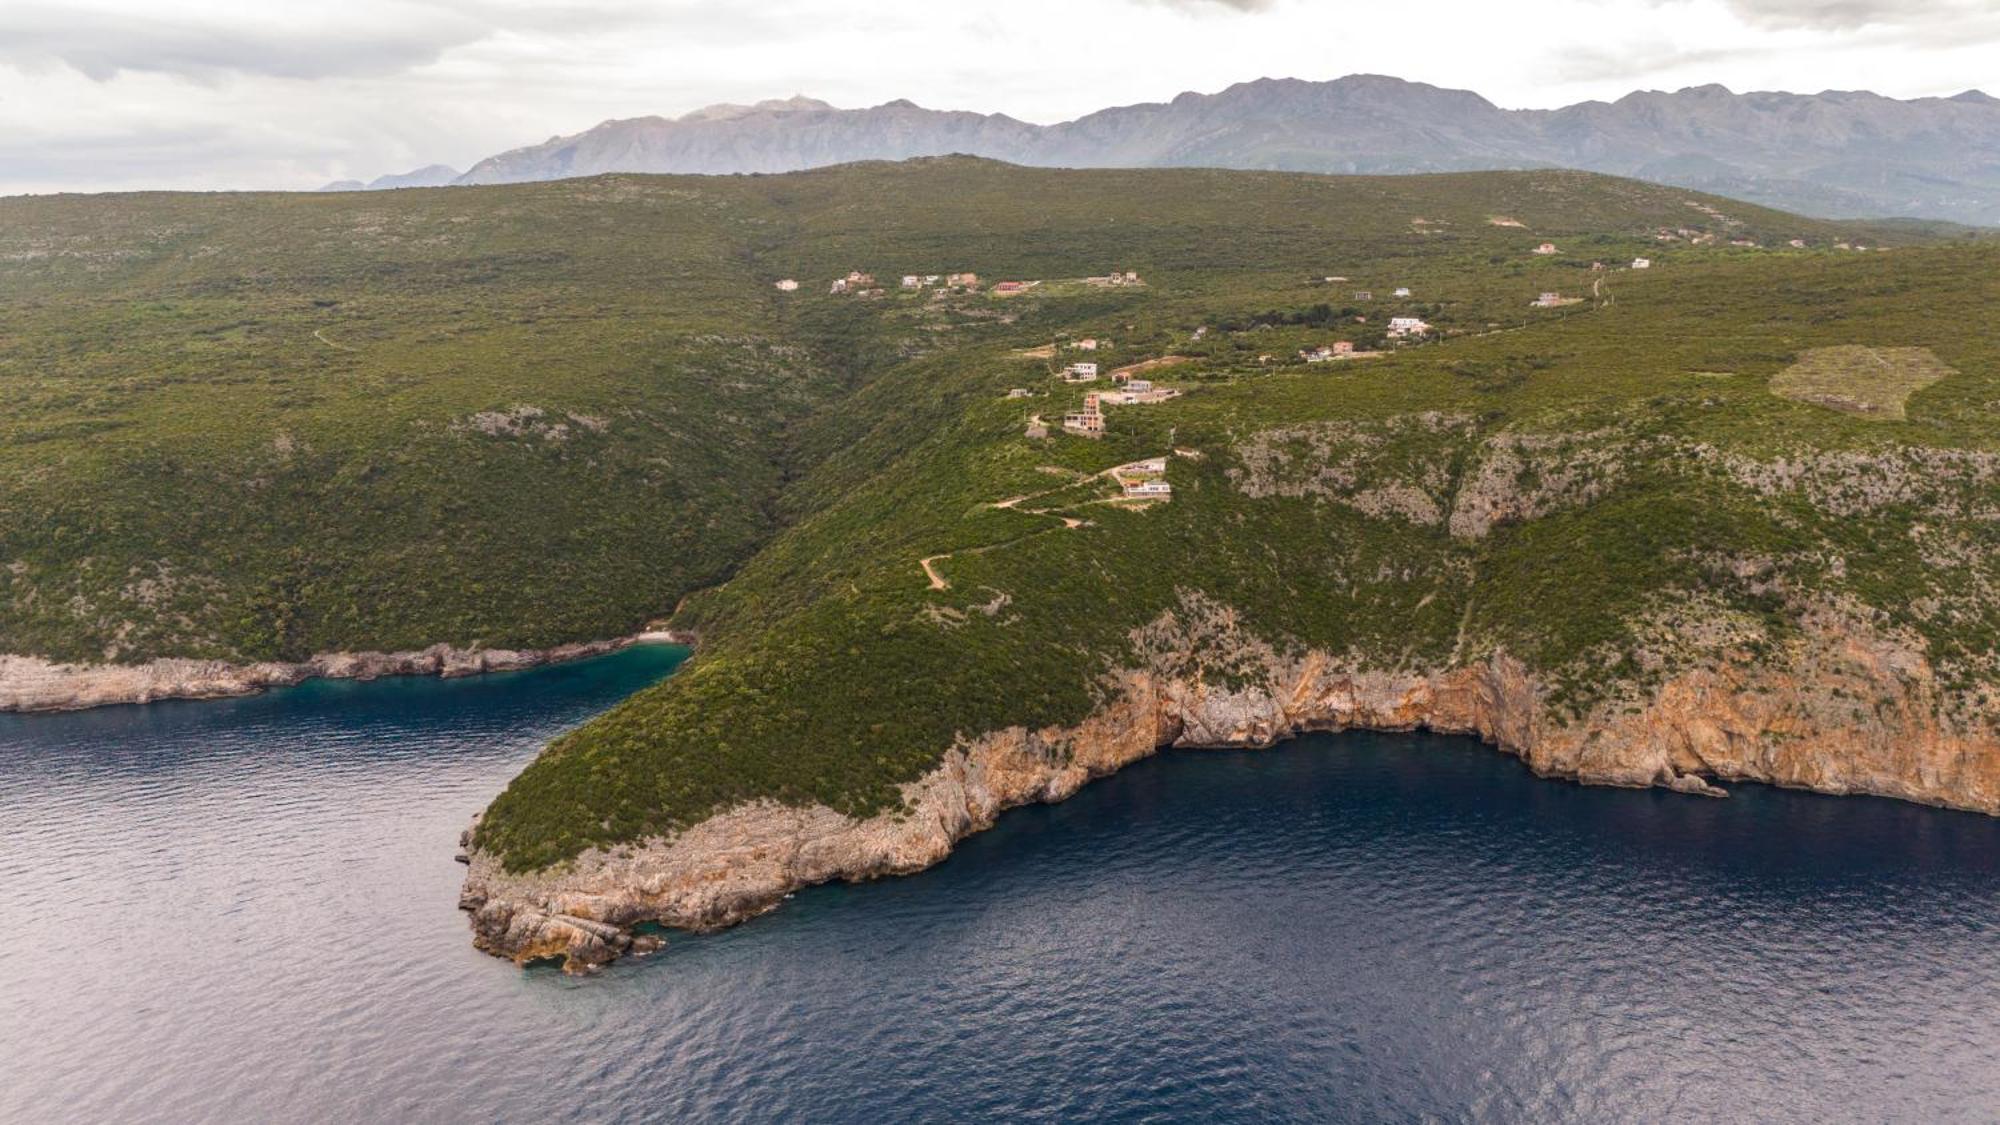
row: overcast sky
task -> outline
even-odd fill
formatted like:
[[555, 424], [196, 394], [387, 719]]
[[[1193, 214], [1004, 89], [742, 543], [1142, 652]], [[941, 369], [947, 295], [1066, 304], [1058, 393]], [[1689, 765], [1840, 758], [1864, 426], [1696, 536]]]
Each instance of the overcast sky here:
[[482, 156], [617, 117], [677, 114], [713, 103], [807, 94], [848, 107], [906, 97], [926, 107], [998, 111], [1045, 124], [1094, 110], [1267, 76], [1321, 79], [1368, 71], [1475, 90], [1506, 107], [1545, 107], [1716, 81], [1737, 90], [1863, 88], [1900, 97], [1946, 94], [2000, 81], [2000, 0], [1543, 0], [1519, 5], [1482, 0], [592, 0], [553, 4], [513, 0], [0, 0], [0, 193], [141, 188], [307, 188], [441, 161], [462, 169]]

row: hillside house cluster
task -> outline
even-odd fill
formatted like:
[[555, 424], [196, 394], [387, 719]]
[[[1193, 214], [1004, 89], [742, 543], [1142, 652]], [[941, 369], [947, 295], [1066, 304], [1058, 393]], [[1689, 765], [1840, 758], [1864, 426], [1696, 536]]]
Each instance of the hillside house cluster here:
[[[974, 272], [943, 274], [915, 274], [901, 275], [898, 286], [905, 291], [965, 289], [970, 290], [977, 287], [978, 279]], [[837, 294], [878, 295], [882, 292], [873, 274], [857, 270], [831, 282], [830, 293]], [[796, 281], [788, 280], [778, 283], [778, 287], [789, 291], [798, 287]]]
[[1393, 317], [1388, 324], [1387, 335], [1397, 339], [1422, 336], [1432, 332], [1432, 326], [1420, 318], [1414, 317]]
[[1316, 348], [1301, 350], [1300, 355], [1307, 363], [1322, 363], [1347, 358], [1355, 354], [1354, 344], [1349, 341], [1338, 341], [1330, 345], [1322, 345]]

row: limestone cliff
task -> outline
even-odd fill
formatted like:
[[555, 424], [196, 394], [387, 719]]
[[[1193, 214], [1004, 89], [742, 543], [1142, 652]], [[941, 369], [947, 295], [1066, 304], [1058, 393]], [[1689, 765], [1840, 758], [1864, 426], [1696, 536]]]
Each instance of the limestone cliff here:
[[291, 686], [311, 678], [368, 679], [397, 675], [456, 677], [533, 667], [612, 652], [646, 640], [673, 641], [681, 638], [665, 633], [645, 633], [613, 640], [572, 643], [539, 650], [467, 649], [441, 644], [417, 651], [320, 654], [302, 662], [231, 663], [226, 661], [167, 658], [139, 664], [63, 664], [32, 657], [0, 655], [0, 712], [58, 711], [172, 699], [211, 699], [247, 695], [275, 687]]
[[1703, 666], [1676, 673], [1637, 701], [1622, 694], [1575, 721], [1552, 718], [1535, 672], [1502, 652], [1447, 671], [1363, 670], [1325, 652], [1286, 653], [1241, 631], [1227, 610], [1191, 605], [1150, 625], [1135, 637], [1146, 664], [1106, 684], [1105, 705], [1077, 727], [1001, 730], [961, 740], [932, 772], [906, 787], [904, 808], [862, 821], [826, 809], [762, 803], [731, 809], [669, 839], [598, 851], [548, 871], [510, 875], [495, 856], [471, 848], [461, 907], [471, 912], [475, 945], [520, 963], [554, 957], [574, 972], [658, 945], [658, 937], [631, 934], [640, 922], [698, 931], [722, 928], [769, 909], [795, 888], [837, 879], [857, 880], [917, 871], [944, 858], [958, 839], [986, 827], [1009, 806], [1065, 799], [1086, 783], [1165, 747], [1264, 747], [1307, 731], [1424, 729], [1477, 736], [1522, 759], [1539, 774], [1598, 784], [1665, 787], [1720, 796], [1713, 781], [1750, 780], [1836, 793], [1868, 793], [2000, 815], [2000, 738], [1988, 724], [1950, 718], [1929, 665], [1913, 645], [1831, 612], [1812, 615], [1807, 632], [1774, 657], [1729, 651]]

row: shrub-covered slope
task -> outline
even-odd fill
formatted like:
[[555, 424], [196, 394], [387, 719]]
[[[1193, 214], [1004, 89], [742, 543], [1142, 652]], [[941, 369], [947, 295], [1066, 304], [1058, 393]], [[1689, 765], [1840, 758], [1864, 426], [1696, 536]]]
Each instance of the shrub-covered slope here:
[[[1911, 640], [1946, 684], [1938, 708], [1968, 722], [1985, 715], [1994, 671], [1994, 402], [2000, 402], [2000, 341], [1982, 313], [2000, 294], [1994, 252], [1984, 247], [1900, 248], [1885, 254], [1826, 249], [1850, 235], [1720, 202], [1567, 174], [1345, 182], [1217, 173], [1109, 175], [1093, 208], [1075, 200], [1082, 173], [1055, 177], [1042, 198], [1003, 172], [988, 217], [1035, 208], [1034, 242], [1080, 249], [1016, 251], [1038, 277], [1074, 276], [1132, 263], [1149, 284], [1117, 291], [1048, 284], [1006, 302], [1006, 321], [959, 329], [801, 427], [842, 437], [786, 494], [796, 520], [725, 585], [690, 601], [676, 622], [701, 631], [705, 649], [682, 673], [559, 741], [491, 806], [477, 840], [517, 871], [571, 858], [587, 848], [672, 834], [724, 809], [763, 798], [863, 815], [887, 810], [955, 744], [999, 728], [1073, 725], [1105, 704], [1116, 672], [1161, 660], [1148, 628], [1205, 613], [1288, 650], [1334, 653], [1357, 669], [1440, 671], [1504, 653], [1535, 671], [1556, 722], [1630, 706], [1685, 669], [1783, 653], [1831, 613]], [[1769, 382], [1814, 349], [1854, 346], [1925, 350], [1952, 374], [1909, 395], [1905, 418], [1875, 417], [1774, 395]], [[1055, 420], [1091, 387], [1064, 385], [1030, 349], [1061, 337], [1111, 339], [1106, 366], [1176, 354], [1189, 360], [1149, 374], [1188, 393], [1166, 404], [1111, 407], [1105, 439], [1023, 436], [1029, 414]], [[878, 214], [886, 194], [853, 204], [852, 258], [883, 273], [936, 267], [891, 252], [901, 238], [931, 246], [912, 213]], [[1121, 504], [1106, 469], [1166, 456], [1170, 503]], [[916, 332], [934, 304], [913, 297], [872, 306], [879, 332]], [[1400, 349], [1381, 342], [1387, 316], [1426, 317], [1444, 339]], [[1392, 354], [1308, 367], [1297, 350], [1340, 338]], [[1211, 684], [1254, 676], [1195, 648], [1183, 658]], [[1527, 306], [1542, 291], [1586, 298], [1544, 310]]]

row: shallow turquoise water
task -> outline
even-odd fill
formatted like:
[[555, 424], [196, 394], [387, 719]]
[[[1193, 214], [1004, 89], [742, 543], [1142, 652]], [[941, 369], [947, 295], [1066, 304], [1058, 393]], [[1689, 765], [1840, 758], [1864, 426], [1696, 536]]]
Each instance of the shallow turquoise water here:
[[2000, 821], [1897, 804], [1741, 787], [1727, 802], [1540, 782], [1511, 760], [1462, 739], [1316, 736], [1269, 753], [1166, 753], [1053, 806], [1017, 810], [935, 870], [907, 879], [804, 891], [775, 914], [584, 980], [515, 969], [472, 951], [456, 903], [455, 835], [546, 738], [673, 669], [677, 650], [641, 649], [582, 664], [474, 680], [317, 684], [253, 699], [0, 719], [0, 1120], [1246, 1120], [1994, 1120], [2000, 1104]]

